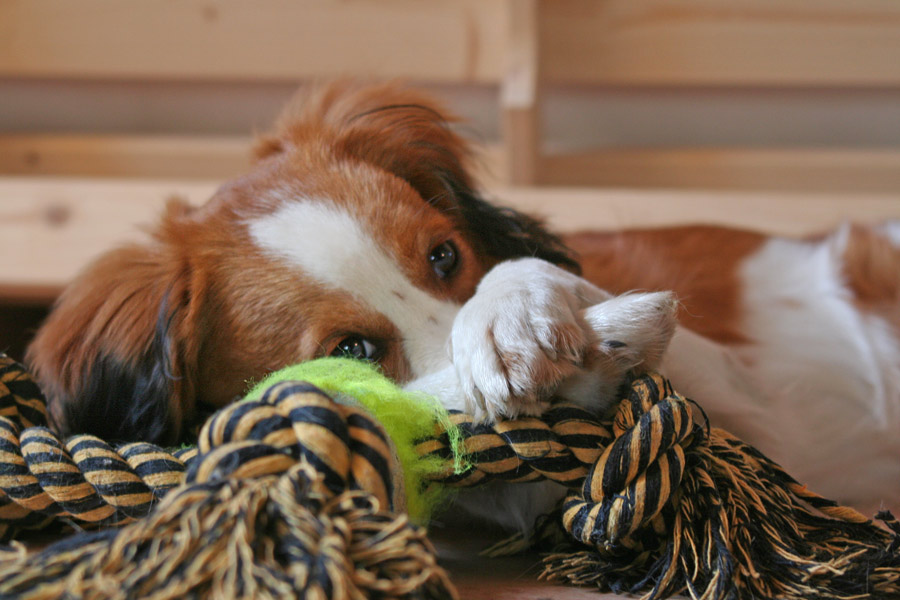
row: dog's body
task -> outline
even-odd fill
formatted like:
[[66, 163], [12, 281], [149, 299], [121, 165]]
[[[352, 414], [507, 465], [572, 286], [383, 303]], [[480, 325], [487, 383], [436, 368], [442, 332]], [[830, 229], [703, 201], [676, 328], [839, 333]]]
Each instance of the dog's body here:
[[[50, 398], [54, 420], [63, 431], [88, 430], [113, 439], [177, 440], [205, 406], [221, 406], [240, 395], [248, 382], [284, 365], [339, 352], [378, 361], [391, 378], [489, 418], [539, 413], [554, 392], [602, 411], [628, 370], [661, 367], [678, 389], [701, 403], [712, 420], [768, 452], [816, 490], [868, 508], [900, 497], [900, 224], [876, 229], [848, 228], [816, 241], [793, 241], [713, 228], [575, 235], [564, 240], [578, 255], [585, 280], [566, 246], [526, 216], [492, 207], [480, 198], [466, 168], [467, 149], [429, 99], [393, 86], [356, 87], [343, 84], [322, 89], [287, 110], [275, 132], [258, 145], [259, 162], [250, 173], [222, 187], [206, 205], [195, 210], [174, 202], [150, 242], [110, 252], [86, 271], [64, 294], [29, 350], [28, 360]], [[544, 485], [529, 492], [482, 492], [476, 505], [493, 520], [513, 524], [527, 520], [551, 494]]]

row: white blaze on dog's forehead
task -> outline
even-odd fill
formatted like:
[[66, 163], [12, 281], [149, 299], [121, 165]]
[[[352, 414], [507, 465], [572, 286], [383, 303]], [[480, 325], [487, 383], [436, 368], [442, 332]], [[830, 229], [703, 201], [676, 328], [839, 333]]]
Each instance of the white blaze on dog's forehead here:
[[[255, 243], [265, 252], [295, 266], [324, 285], [351, 293], [360, 301], [383, 315], [395, 325], [403, 337], [405, 353], [415, 376], [422, 375], [446, 364], [446, 341], [459, 305], [436, 298], [416, 286], [407, 278], [394, 257], [369, 234], [365, 223], [326, 200], [312, 199], [288, 203], [272, 213], [248, 222], [248, 229]], [[339, 327], [340, 313], [335, 313], [335, 325]]]

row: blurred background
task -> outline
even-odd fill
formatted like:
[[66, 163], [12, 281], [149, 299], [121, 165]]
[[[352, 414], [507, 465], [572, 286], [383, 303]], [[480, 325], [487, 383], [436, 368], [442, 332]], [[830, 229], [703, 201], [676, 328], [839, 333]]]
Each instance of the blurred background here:
[[140, 235], [138, 225], [151, 223], [168, 196], [181, 195], [199, 203], [211, 194], [217, 183], [246, 169], [252, 134], [265, 129], [298, 86], [334, 75], [402, 79], [431, 91], [467, 122], [460, 129], [479, 144], [482, 178], [491, 197], [541, 214], [556, 228], [651, 226], [688, 222], [715, 222], [801, 236], [844, 221], [900, 217], [900, 2], [883, 0], [329, 0], [0, 0], [0, 342], [15, 356], [62, 287], [88, 260], [107, 248]]

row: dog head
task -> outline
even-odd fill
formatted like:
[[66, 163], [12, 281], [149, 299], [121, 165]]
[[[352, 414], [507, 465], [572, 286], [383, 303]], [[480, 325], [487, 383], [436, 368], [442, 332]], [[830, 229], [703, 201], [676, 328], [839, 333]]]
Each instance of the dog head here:
[[27, 360], [49, 398], [54, 422], [63, 432], [90, 432], [111, 439], [174, 442], [205, 406], [221, 406], [242, 394], [248, 382], [288, 364], [325, 355], [345, 354], [379, 362], [388, 375], [401, 382], [426, 373], [447, 361], [445, 345], [455, 313], [473, 293], [481, 277], [497, 262], [519, 256], [536, 256], [572, 269], [578, 268], [562, 244], [528, 216], [490, 205], [480, 196], [468, 171], [469, 147], [450, 127], [452, 119], [429, 98], [393, 84], [366, 86], [338, 82], [301, 95], [289, 105], [272, 132], [258, 141], [256, 162], [250, 172], [222, 186], [205, 205], [195, 208], [173, 201], [148, 241], [110, 251], [81, 274], [65, 291], [28, 350]]

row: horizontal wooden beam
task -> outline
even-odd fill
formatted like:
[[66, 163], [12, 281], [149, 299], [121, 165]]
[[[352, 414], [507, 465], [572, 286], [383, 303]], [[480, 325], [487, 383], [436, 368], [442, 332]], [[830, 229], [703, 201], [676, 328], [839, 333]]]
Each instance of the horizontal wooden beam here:
[[500, 81], [504, 35], [503, 7], [500, 2], [476, 0], [253, 0], [179, 0], [175, 2], [163, 0], [5, 0], [0, 3], [0, 77], [89, 78], [93, 79], [288, 80], [339, 75], [374, 77], [399, 77], [438, 82], [496, 82]]
[[900, 4], [893, 0], [794, 0], [646, 0], [637, 3], [631, 0], [550, 0], [541, 3], [541, 70], [547, 82], [616, 85], [687, 86], [900, 87]]
[[[617, 149], [549, 154], [537, 158], [537, 183], [551, 186], [589, 186], [641, 188], [733, 189], [799, 191], [882, 192], [900, 193], [900, 150], [846, 149], [814, 149], [712, 148]], [[69, 176], [223, 180], [241, 173], [251, 165], [251, 137], [244, 136], [37, 135], [39, 134], [0, 135], [0, 175], [60, 175]], [[507, 183], [503, 178], [509, 157], [497, 144], [485, 148], [476, 162], [481, 182], [493, 187]]]
[[[502, 83], [509, 26], [507, 5], [518, 0], [253, 0], [179, 0], [5, 0], [0, 3], [0, 77], [103, 79], [288, 81], [338, 75], [409, 78], [424, 81]], [[545, 82], [613, 85], [898, 87], [900, 76], [900, 4], [892, 0], [793, 0], [658, 0], [542, 0], [539, 7], [540, 71]]]
[[[39, 134], [0, 134], [0, 175], [31, 176], [70, 176], [108, 178], [140, 178], [225, 180], [243, 172], [252, 165], [252, 138], [247, 136]], [[496, 145], [490, 145], [477, 154], [473, 164], [478, 181], [495, 186], [503, 177], [505, 157]]]
[[900, 150], [893, 149], [727, 148], [712, 148], [615, 149], [545, 155], [540, 162], [538, 180], [543, 185], [599, 186], [633, 188], [673, 188], [700, 189], [889, 193], [900, 195]]
[[[216, 181], [67, 178], [0, 177], [0, 269], [0, 301], [50, 302], [76, 273], [100, 253], [117, 245], [144, 237], [146, 228], [155, 223], [167, 199], [177, 195], [197, 205], [206, 201], [215, 191]], [[590, 229], [660, 226], [698, 222], [746, 227], [788, 235], [802, 235], [832, 227], [845, 220], [870, 221], [900, 217], [900, 203], [895, 195], [854, 195], [726, 192], [611, 190], [564, 188], [492, 188], [486, 195], [497, 203], [514, 207], [545, 218], [551, 228], [563, 232]]]
[[561, 232], [642, 227], [660, 227], [690, 224], [706, 224], [742, 228], [791, 237], [810, 235], [828, 230], [846, 222], [873, 223], [889, 219], [900, 219], [900, 201], [896, 194], [841, 194], [829, 192], [816, 193], [689, 190], [661, 190], [530, 187], [502, 189], [494, 196], [498, 201], [543, 218], [553, 230]]
[[0, 136], [0, 173], [11, 175], [66, 175], [112, 177], [141, 177], [222, 179], [234, 176], [248, 168], [251, 162], [251, 139], [246, 136], [133, 135], [97, 135], [8, 134]]

